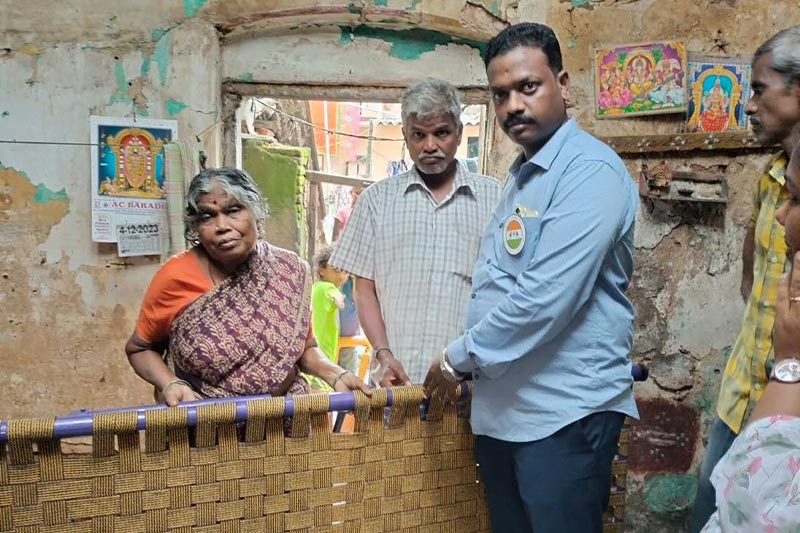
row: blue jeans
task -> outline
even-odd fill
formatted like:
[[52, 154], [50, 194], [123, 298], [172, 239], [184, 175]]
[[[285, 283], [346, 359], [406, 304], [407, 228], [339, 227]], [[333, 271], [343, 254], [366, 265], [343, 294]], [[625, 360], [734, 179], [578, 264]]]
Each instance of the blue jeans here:
[[529, 442], [509, 442], [478, 435], [475, 439], [475, 452], [489, 507], [492, 532], [501, 533], [601, 533], [603, 513], [609, 502], [611, 466], [624, 420], [624, 414], [609, 411], [592, 414], [568, 425], [547, 438]]
[[688, 531], [690, 533], [698, 533], [704, 526], [716, 509], [715, 490], [710, 480], [711, 473], [716, 465], [729, 449], [737, 435], [720, 418], [716, 417], [708, 433], [708, 442], [706, 448], [706, 454], [701, 465], [698, 477], [698, 487], [697, 494], [691, 514]]

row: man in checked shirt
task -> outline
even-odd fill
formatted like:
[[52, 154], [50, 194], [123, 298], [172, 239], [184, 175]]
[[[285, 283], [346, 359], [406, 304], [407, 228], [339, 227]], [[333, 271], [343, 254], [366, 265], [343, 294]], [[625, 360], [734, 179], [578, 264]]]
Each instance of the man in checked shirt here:
[[351, 273], [356, 279], [356, 302], [361, 325], [373, 348], [372, 381], [382, 386], [422, 383], [430, 363], [431, 354], [437, 353], [446, 342], [464, 332], [474, 263], [478, 254], [480, 239], [499, 199], [501, 186], [494, 178], [471, 173], [454, 158], [462, 137], [461, 105], [455, 88], [444, 81], [427, 78], [412, 85], [403, 95], [401, 111], [404, 138], [414, 164], [410, 171], [374, 183], [362, 193], [330, 261], [336, 267]]

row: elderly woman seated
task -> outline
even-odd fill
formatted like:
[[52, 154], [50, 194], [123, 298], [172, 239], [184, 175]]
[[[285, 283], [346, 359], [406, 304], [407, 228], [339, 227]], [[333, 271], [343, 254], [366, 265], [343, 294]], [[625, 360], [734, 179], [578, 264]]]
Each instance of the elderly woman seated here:
[[[246, 172], [232, 168], [202, 170], [190, 183], [185, 211], [186, 236], [192, 248], [169, 259], [156, 274], [145, 296], [135, 330], [125, 346], [129, 361], [138, 375], [156, 387], [169, 406], [199, 398], [262, 394], [283, 395], [309, 392], [308, 385], [300, 372], [320, 377], [336, 391], [359, 390], [369, 394], [369, 388], [354, 375], [329, 361], [318, 350], [310, 331], [310, 297], [311, 279], [308, 265], [295, 254], [259, 240], [260, 227], [267, 214], [267, 208], [256, 185]], [[165, 353], [174, 365], [174, 373], [165, 361]]]
[[781, 532], [800, 531], [800, 142], [793, 151], [786, 173], [786, 185], [790, 196], [776, 214], [777, 220], [784, 226], [788, 251], [791, 261], [790, 270], [779, 283], [774, 330], [774, 348], [775, 362], [770, 381], [751, 416], [749, 424], [737, 438], [713, 471], [711, 479], [716, 491], [717, 510], [703, 529], [704, 533], [729, 532]]

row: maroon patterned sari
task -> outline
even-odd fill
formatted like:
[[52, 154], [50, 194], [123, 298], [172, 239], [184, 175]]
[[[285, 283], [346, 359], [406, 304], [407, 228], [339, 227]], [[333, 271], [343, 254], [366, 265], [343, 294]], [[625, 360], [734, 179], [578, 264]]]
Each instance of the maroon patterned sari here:
[[308, 393], [307, 383], [298, 373], [297, 362], [303, 353], [309, 328], [311, 283], [308, 265], [294, 253], [259, 242], [254, 251], [236, 273], [186, 307], [175, 319], [170, 330], [168, 351], [174, 363], [177, 376], [190, 382], [198, 393], [206, 397], [221, 397], [270, 393], [274, 395]]

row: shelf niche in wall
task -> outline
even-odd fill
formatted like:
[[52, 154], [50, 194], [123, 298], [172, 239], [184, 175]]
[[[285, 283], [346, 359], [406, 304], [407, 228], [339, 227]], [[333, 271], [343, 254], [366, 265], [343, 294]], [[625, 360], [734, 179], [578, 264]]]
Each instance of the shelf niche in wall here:
[[600, 137], [601, 140], [609, 145], [620, 155], [689, 151], [720, 150], [760, 150], [773, 149], [773, 147], [765, 147], [759, 143], [750, 131], [729, 131], [731, 132], [707, 133], [682, 133], [670, 134], [614, 136]]
[[688, 170], [672, 170], [664, 162], [654, 166], [642, 165], [639, 177], [639, 192], [642, 197], [668, 202], [688, 202], [700, 204], [727, 204], [729, 198], [727, 181], [724, 175], [715, 173], [700, 172]]

